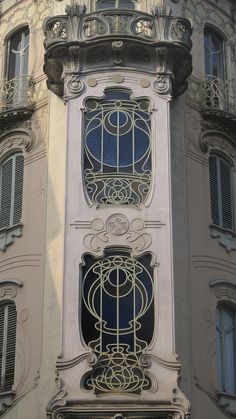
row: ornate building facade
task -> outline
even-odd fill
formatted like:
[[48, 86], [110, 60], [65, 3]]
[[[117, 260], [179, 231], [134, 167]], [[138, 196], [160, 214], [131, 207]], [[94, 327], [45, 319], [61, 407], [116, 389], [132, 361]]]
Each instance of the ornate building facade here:
[[235, 0], [82, 0], [77, 2], [62, 0], [2, 0], [0, 20], [0, 393], [0, 415], [10, 419], [74, 419], [155, 419], [219, 419], [236, 417], [236, 237], [235, 222], [236, 195], [235, 186], [236, 144], [235, 71], [236, 67]]

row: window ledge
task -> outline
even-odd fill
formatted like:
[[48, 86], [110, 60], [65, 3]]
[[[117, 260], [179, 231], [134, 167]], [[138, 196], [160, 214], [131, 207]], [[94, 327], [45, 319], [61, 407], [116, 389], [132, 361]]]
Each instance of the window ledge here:
[[15, 236], [16, 237], [20, 237], [22, 234], [23, 225], [22, 223], [1, 229], [0, 230], [0, 251], [6, 251], [7, 247], [13, 243], [14, 243]]
[[4, 414], [12, 405], [13, 403], [15, 394], [14, 391], [6, 391], [8, 392], [4, 392], [0, 393], [0, 415]]
[[226, 252], [229, 252], [233, 250], [236, 250], [236, 235], [233, 231], [221, 228], [221, 227], [212, 224], [209, 226], [210, 230], [210, 234], [212, 238], [216, 238], [218, 239], [218, 243], [223, 247], [224, 247]]
[[233, 417], [236, 417], [236, 394], [224, 392], [217, 392], [217, 395], [219, 400], [219, 404], [222, 409], [228, 414]]

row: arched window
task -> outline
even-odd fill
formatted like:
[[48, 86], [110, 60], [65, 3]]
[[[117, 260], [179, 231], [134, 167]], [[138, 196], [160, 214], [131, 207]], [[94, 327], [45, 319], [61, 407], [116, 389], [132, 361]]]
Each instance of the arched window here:
[[127, 9], [134, 10], [136, 1], [134, 0], [97, 0], [96, 7], [97, 10], [110, 9], [118, 8], [123, 9]]
[[146, 98], [136, 99], [131, 98], [130, 92], [120, 89], [111, 89], [107, 91], [102, 99], [88, 98], [85, 102], [84, 127], [84, 179], [88, 198], [93, 203], [101, 205], [114, 205], [121, 204], [137, 206], [144, 202], [149, 192], [151, 180], [151, 121], [150, 102]]
[[85, 255], [82, 272], [82, 330], [85, 343], [90, 347], [97, 358], [97, 362], [92, 372], [85, 378], [85, 387], [97, 393], [112, 392], [120, 392], [139, 393], [143, 390], [148, 389], [150, 385], [150, 381], [142, 367], [140, 358], [152, 340], [154, 325], [153, 280], [153, 271], [151, 265], [151, 254], [146, 254], [137, 258], [133, 258], [128, 251], [119, 249], [105, 252], [105, 257], [99, 260], [91, 255]]
[[233, 209], [232, 184], [232, 169], [230, 165], [227, 160], [218, 155], [212, 154], [209, 158], [209, 166], [210, 188], [211, 205], [211, 209], [212, 223], [224, 229], [234, 230]]
[[29, 31], [28, 27], [23, 28], [12, 34], [7, 43], [7, 53], [6, 76], [8, 83], [7, 96], [6, 100], [8, 105], [10, 104], [16, 106], [20, 104], [27, 103], [28, 93], [28, 68], [29, 46]]
[[223, 80], [224, 78], [224, 43], [222, 38], [212, 29], [207, 27], [204, 32], [204, 40], [205, 62], [205, 73], [208, 78], [217, 78]]
[[236, 335], [235, 310], [225, 305], [219, 305], [217, 309], [217, 352], [218, 374], [218, 381], [221, 391], [236, 394]]
[[12, 302], [8, 302], [0, 306], [0, 392], [6, 392], [11, 391], [14, 383], [15, 362], [16, 340], [16, 336], [17, 314], [15, 304]]
[[0, 166], [0, 229], [7, 228], [17, 224], [21, 222], [22, 208], [23, 182], [24, 159], [22, 153], [18, 153], [13, 155], [4, 161]]

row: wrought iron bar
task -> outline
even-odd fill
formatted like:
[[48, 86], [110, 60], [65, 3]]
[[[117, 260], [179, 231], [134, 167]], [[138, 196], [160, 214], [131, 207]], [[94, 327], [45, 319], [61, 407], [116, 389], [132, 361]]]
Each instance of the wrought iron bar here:
[[0, 80], [0, 110], [2, 111], [10, 109], [25, 107], [29, 108], [33, 107], [34, 102], [33, 99], [33, 84], [32, 79], [28, 76], [20, 76], [22, 77], [17, 77], [10, 79], [5, 78]]
[[236, 98], [236, 84], [233, 82], [228, 80], [224, 80], [211, 76], [207, 76], [205, 81], [201, 82], [201, 106], [204, 108], [209, 108], [235, 113], [236, 111], [235, 96]]

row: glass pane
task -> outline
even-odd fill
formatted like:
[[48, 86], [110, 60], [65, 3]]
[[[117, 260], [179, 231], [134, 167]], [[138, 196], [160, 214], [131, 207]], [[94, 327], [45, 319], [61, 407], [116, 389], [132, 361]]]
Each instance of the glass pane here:
[[100, 0], [102, 1], [98, 1], [96, 5], [96, 9], [99, 10], [106, 9], [121, 8], [133, 10], [135, 9], [135, 2], [130, 0]]
[[223, 45], [223, 41], [221, 37], [216, 33], [212, 30], [208, 29], [205, 29], [204, 34], [204, 40], [205, 62], [205, 72], [206, 76], [212, 76], [216, 78], [224, 79], [224, 62]]
[[11, 37], [9, 41], [9, 57], [8, 62], [7, 75], [8, 79], [10, 79], [28, 74], [28, 63], [29, 41], [29, 29], [27, 28], [18, 32]]
[[[151, 266], [151, 255], [147, 254], [138, 258], [132, 258], [128, 252], [107, 251], [104, 258], [99, 260], [91, 255], [86, 255], [82, 272], [82, 329], [85, 342], [97, 356], [97, 363], [93, 371], [86, 380], [85, 387], [92, 390], [96, 393], [125, 391], [138, 393], [142, 390], [149, 388], [150, 383], [139, 363], [139, 359], [152, 340], [154, 324], [153, 283], [152, 277], [153, 273]], [[130, 376], [136, 376], [134, 382]]]
[[139, 205], [146, 197], [149, 190], [151, 178], [151, 146], [150, 141], [151, 121], [150, 104], [147, 99], [131, 100], [130, 94], [124, 90], [108, 90], [103, 99], [87, 99], [85, 105], [84, 164], [85, 183], [88, 195], [92, 202], [98, 204], [120, 204]]

